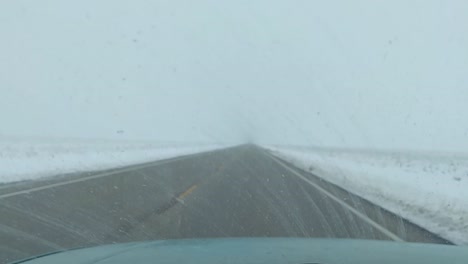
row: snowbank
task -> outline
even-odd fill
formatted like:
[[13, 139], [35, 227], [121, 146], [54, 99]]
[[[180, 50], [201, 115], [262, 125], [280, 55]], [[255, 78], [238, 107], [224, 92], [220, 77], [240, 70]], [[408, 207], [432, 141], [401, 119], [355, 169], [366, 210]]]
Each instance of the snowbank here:
[[184, 155], [213, 150], [225, 147], [225, 145], [205, 144], [188, 145], [184, 144], [160, 144], [144, 142], [101, 141], [57, 140], [52, 141], [34, 140], [17, 140], [0, 140], [0, 183], [37, 179], [57, 175], [62, 175], [68, 173], [100, 170], [159, 160]]
[[405, 218], [457, 244], [468, 245], [468, 157], [460, 154], [434, 153], [414, 153], [400, 152], [366, 151], [273, 146], [268, 148], [272, 154], [303, 169], [311, 171], [316, 175]]

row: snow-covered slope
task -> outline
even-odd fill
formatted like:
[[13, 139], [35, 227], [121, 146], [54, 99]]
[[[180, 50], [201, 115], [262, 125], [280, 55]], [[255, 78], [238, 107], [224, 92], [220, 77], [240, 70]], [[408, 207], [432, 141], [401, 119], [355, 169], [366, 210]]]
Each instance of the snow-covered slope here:
[[213, 150], [225, 147], [227, 145], [215, 144], [162, 144], [151, 142], [103, 141], [63, 140], [32, 140], [10, 139], [8, 140], [0, 140], [0, 183], [11, 182], [25, 180], [35, 179], [75, 172], [100, 170], [153, 161], [184, 155]]
[[349, 191], [367, 199], [457, 244], [468, 245], [468, 157], [460, 154], [436, 153], [421, 153], [370, 151], [271, 146], [267, 148], [276, 156], [329, 181]]

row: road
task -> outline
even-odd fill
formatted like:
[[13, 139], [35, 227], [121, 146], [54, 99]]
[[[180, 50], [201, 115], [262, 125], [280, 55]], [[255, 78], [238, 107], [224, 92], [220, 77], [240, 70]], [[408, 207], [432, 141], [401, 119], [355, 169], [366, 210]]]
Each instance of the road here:
[[272, 156], [262, 149], [249, 145], [101, 172], [73, 175], [42, 181], [0, 186], [0, 264], [54, 251], [105, 244], [162, 239], [229, 237], [318, 237], [372, 239], [433, 243], [450, 243], [425, 230], [367, 201]]

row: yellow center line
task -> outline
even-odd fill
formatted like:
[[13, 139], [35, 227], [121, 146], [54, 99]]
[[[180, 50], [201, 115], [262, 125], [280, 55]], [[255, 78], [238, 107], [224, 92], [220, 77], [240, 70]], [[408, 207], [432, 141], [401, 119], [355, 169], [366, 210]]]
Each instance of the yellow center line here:
[[183, 199], [192, 193], [198, 186], [195, 184], [194, 184], [176, 198], [181, 199]]

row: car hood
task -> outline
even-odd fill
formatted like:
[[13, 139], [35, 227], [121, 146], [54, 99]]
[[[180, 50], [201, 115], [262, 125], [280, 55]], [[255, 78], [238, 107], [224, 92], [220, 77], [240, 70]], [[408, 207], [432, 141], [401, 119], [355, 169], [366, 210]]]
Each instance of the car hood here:
[[282, 263], [294, 263], [301, 264], [305, 263], [342, 264], [390, 263], [395, 264], [409, 263], [413, 264], [422, 263], [453, 263], [468, 264], [468, 247], [441, 245], [404, 243], [363, 240], [317, 239], [281, 238], [234, 238], [232, 239], [215, 239], [171, 240], [111, 245], [66, 251], [23, 261], [22, 263], [32, 264], [79, 263], [97, 263], [101, 264], [112, 263], [172, 263], [176, 264], [189, 263], [217, 264], [222, 263]]

